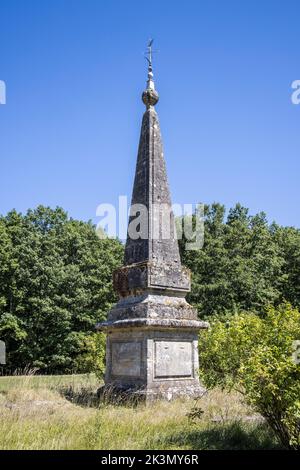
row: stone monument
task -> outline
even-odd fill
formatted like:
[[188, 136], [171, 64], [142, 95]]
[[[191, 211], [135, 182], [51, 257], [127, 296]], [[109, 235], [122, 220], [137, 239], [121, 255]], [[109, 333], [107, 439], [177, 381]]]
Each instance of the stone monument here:
[[[114, 288], [119, 296], [119, 300], [109, 313], [107, 321], [97, 325], [97, 330], [106, 332], [107, 338], [105, 387], [136, 394], [140, 394], [147, 399], [162, 398], [170, 399], [180, 396], [198, 397], [204, 390], [199, 382], [198, 373], [198, 335], [200, 328], [207, 328], [207, 323], [198, 320], [196, 310], [189, 305], [185, 299], [186, 294], [190, 291], [190, 272], [181, 265], [165, 165], [158, 117], [154, 107], [158, 101], [159, 97], [154, 85], [152, 67], [151, 41], [149, 47], [147, 87], [142, 96], [146, 109], [142, 122], [129, 222], [129, 228], [137, 213], [144, 215], [139, 237], [132, 237], [129, 229], [125, 250], [124, 266], [115, 271], [113, 277]], [[168, 237], [164, 232], [165, 227], [169, 228]]]

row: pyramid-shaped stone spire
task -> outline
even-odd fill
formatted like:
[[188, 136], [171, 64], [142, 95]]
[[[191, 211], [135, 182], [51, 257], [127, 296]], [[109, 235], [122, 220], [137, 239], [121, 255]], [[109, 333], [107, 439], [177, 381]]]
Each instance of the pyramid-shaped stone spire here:
[[160, 99], [154, 84], [151, 57], [150, 53], [147, 86], [142, 95], [142, 100], [146, 106], [146, 110], [143, 116], [132, 197], [124, 262], [124, 267], [117, 270], [114, 276], [114, 285], [117, 292], [122, 296], [132, 295], [141, 290], [154, 290], [164, 289], [181, 292], [188, 292], [190, 288], [190, 276], [189, 271], [181, 266], [179, 250], [168, 182], [158, 115], [154, 107]]
[[[170, 193], [167, 178], [159, 121], [158, 116], [154, 107], [158, 100], [158, 95], [154, 86], [152, 68], [149, 63], [147, 88], [143, 95], [143, 100], [147, 108], [143, 116], [138, 153], [131, 205], [133, 212], [129, 220], [129, 227], [136, 217], [136, 213], [139, 214], [140, 227], [140, 236], [132, 238], [129, 232], [125, 250], [125, 265], [147, 261], [153, 261], [159, 263], [170, 263], [180, 266], [180, 257], [174, 222], [174, 216], [172, 211]], [[143, 209], [139, 211], [141, 205]]]

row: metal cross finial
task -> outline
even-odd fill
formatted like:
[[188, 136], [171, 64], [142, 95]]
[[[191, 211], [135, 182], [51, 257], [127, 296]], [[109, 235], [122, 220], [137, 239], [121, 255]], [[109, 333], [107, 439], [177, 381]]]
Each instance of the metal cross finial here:
[[155, 86], [153, 77], [152, 62], [152, 57], [154, 52], [158, 52], [152, 49], [153, 39], [150, 39], [147, 46], [147, 52], [144, 54], [146, 59], [148, 63], [148, 74], [147, 87], [143, 94], [142, 99], [147, 108], [154, 106], [158, 101], [158, 94], [156, 90], [155, 91]]
[[147, 46], [147, 56], [145, 56], [147, 61], [148, 61], [150, 67], [151, 65], [152, 67], [152, 53], [153, 53], [152, 49], [152, 45], [154, 40], [152, 39], [150, 39]]
[[158, 52], [157, 50], [153, 50], [152, 46], [154, 39], [150, 39], [147, 46], [147, 52], [145, 52], [145, 57], [148, 62], [150, 68], [152, 68], [152, 57], [154, 53]]

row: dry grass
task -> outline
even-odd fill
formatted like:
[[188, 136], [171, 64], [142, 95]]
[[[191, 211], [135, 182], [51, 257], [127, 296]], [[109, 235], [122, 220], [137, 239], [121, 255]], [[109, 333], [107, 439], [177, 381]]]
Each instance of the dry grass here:
[[[16, 377], [0, 377], [0, 449], [179, 449], [223, 449], [274, 448], [278, 446], [264, 423], [245, 405], [237, 394], [226, 394], [218, 390], [212, 391], [196, 403], [189, 400], [179, 400], [169, 403], [160, 401], [149, 405], [141, 404], [137, 406], [120, 405], [116, 406], [100, 403], [96, 398], [97, 381], [94, 376], [51, 376], [45, 377], [28, 375]], [[199, 419], [191, 420], [189, 416], [195, 405], [203, 410]]]

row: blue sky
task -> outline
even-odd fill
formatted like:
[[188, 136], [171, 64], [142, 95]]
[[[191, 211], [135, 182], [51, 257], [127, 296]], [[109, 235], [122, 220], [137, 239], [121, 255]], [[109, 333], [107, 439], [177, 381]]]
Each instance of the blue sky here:
[[178, 1], [26, 0], [0, 0], [0, 79], [7, 83], [7, 105], [0, 105], [0, 214], [14, 208], [22, 212], [39, 204], [64, 207], [74, 218], [98, 220], [95, 216], [97, 205], [104, 202], [115, 204], [119, 195], [131, 194], [143, 106], [140, 97], [146, 82], [146, 64], [143, 54], [148, 38], [153, 36], [159, 52], [155, 57], [154, 68], [156, 86], [161, 97], [157, 108], [160, 118], [172, 197], [175, 203], [220, 202], [229, 207], [239, 201], [254, 213], [264, 210], [270, 221], [274, 219], [280, 224], [300, 226], [299, 154], [300, 140], [300, 107], [291, 103], [291, 82], [300, 78], [299, 32], [300, 3], [296, 1], [261, 0]]

